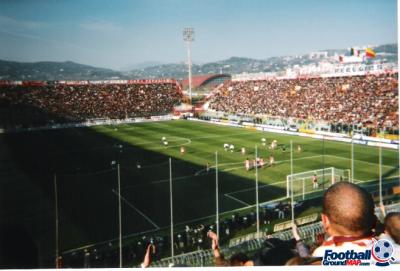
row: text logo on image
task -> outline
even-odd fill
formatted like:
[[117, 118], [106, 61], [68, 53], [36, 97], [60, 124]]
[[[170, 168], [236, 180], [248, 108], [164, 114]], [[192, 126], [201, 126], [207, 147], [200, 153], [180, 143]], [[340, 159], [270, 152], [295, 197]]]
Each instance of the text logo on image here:
[[363, 266], [367, 266], [375, 264], [377, 266], [388, 266], [392, 262], [396, 262], [393, 256], [394, 250], [394, 246], [390, 241], [385, 239], [377, 240], [373, 239], [374, 243], [371, 249], [367, 249], [364, 251], [346, 250], [348, 251], [337, 252], [327, 249], [325, 252], [322, 262], [323, 265], [346, 265]]

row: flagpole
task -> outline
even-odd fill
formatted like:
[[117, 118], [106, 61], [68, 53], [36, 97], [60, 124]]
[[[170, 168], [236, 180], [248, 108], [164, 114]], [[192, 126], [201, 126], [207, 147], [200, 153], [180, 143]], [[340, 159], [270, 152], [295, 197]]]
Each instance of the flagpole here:
[[216, 150], [215, 155], [215, 173], [216, 191], [216, 232], [218, 239], [219, 237], [219, 187], [218, 170], [218, 153]]
[[325, 144], [324, 135], [322, 135], [323, 152], [322, 161], [323, 165], [323, 169], [322, 188], [323, 192], [325, 189], [324, 190], [325, 186]]
[[379, 195], [381, 205], [383, 203], [382, 194], [382, 148], [380, 144], [379, 149]]
[[351, 137], [351, 180], [353, 184], [354, 182], [354, 144], [353, 140], [354, 132], [354, 126], [353, 124], [353, 129]]
[[169, 169], [170, 187], [170, 225], [171, 243], [171, 256], [173, 262], [174, 260], [174, 239], [173, 220], [173, 199], [172, 180], [172, 162], [170, 157], [169, 159]]
[[54, 174], [54, 181], [55, 199], [55, 259], [55, 264], [56, 264], [55, 268], [59, 268], [58, 260], [59, 256], [59, 226], [58, 207], [58, 198], [57, 179], [56, 174]]
[[255, 183], [256, 197], [256, 222], [257, 234], [257, 238], [260, 238], [260, 229], [259, 212], [259, 202], [258, 185], [258, 154], [257, 145], [255, 145], [255, 157], [256, 165], [255, 170], [256, 168], [256, 175], [255, 173], [256, 179]]
[[120, 176], [120, 166], [118, 162], [117, 167], [118, 184], [119, 206], [119, 266], [121, 269], [123, 264], [122, 261], [122, 220], [121, 199], [121, 195]]
[[291, 139], [290, 144], [290, 157], [291, 164], [290, 162], [291, 174], [290, 178], [291, 186], [291, 207], [292, 223], [294, 223], [294, 201], [293, 196], [294, 198], [293, 191], [293, 143]]
[[[399, 175], [398, 180], [399, 186], [400, 188], [400, 133], [398, 133], [398, 177]], [[397, 97], [398, 107], [398, 113], [400, 109], [400, 90], [397, 86], [397, 91], [398, 99]], [[400, 52], [400, 48], [398, 46], [397, 48], [397, 54], [398, 56]], [[399, 12], [400, 8], [399, 4], [398, 6], [397, 4], [397, 12]]]

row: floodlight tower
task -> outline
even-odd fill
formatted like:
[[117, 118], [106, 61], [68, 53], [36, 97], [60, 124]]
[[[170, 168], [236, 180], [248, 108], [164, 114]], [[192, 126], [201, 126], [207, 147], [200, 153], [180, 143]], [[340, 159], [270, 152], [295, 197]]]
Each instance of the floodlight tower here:
[[185, 27], [183, 31], [183, 38], [187, 45], [188, 63], [188, 74], [189, 88], [189, 92], [190, 104], [192, 104], [192, 75], [191, 68], [192, 64], [191, 59], [191, 44], [194, 40], [194, 29], [191, 27]]

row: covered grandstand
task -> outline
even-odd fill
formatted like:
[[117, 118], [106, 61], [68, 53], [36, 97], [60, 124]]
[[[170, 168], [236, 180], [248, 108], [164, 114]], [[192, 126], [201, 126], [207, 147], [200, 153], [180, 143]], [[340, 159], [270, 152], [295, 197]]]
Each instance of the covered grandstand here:
[[[211, 74], [209, 75], [201, 75], [193, 76], [192, 79], [192, 85], [193, 89], [200, 90], [210, 90], [214, 88], [228, 80], [231, 80], [232, 76], [229, 74]], [[187, 79], [185, 79], [181, 81], [182, 90], [183, 89], [187, 89], [189, 84]]]

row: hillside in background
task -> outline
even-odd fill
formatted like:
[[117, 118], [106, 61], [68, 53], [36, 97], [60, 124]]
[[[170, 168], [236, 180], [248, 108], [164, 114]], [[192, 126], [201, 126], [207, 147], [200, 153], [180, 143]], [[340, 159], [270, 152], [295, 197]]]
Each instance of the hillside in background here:
[[[150, 79], [163, 78], [171, 78], [182, 79], [187, 77], [187, 66], [183, 63], [164, 64], [151, 66], [148, 65], [155, 62], [147, 62], [131, 66], [137, 68], [129, 71], [117, 71], [109, 69], [93, 67], [76, 63], [70, 61], [62, 62], [43, 62], [25, 63], [0, 60], [0, 80], [96, 80], [119, 79], [133, 79], [146, 78]], [[309, 54], [304, 55], [290, 56], [271, 57], [265, 60], [260, 60], [241, 57], [234, 57], [224, 60], [207, 63], [200, 65], [195, 63], [192, 67], [193, 75], [215, 74], [220, 73], [237, 74], [245, 72], [250, 73], [283, 71], [288, 68], [298, 65], [318, 64], [322, 61], [337, 62], [336, 55], [349, 53], [347, 49], [336, 49], [334, 50], [321, 50], [328, 53], [328, 58], [323, 59], [319, 58], [311, 58]], [[372, 60], [368, 60], [368, 64], [372, 61], [397, 63], [398, 59], [397, 52], [397, 44], [378, 45], [374, 49], [378, 56]]]
[[[338, 59], [333, 56], [337, 55], [348, 54], [350, 50], [344, 49], [333, 49], [328, 50], [320, 50], [328, 53], [328, 59], [309, 58], [309, 54], [303, 55], [291, 56], [271, 57], [265, 60], [260, 60], [241, 57], [232, 57], [225, 60], [207, 63], [202, 65], [193, 64], [192, 69], [193, 75], [210, 74], [224, 73], [233, 74], [239, 74], [244, 72], [248, 73], [269, 72], [275, 72], [282, 71], [290, 67], [297, 65], [301, 66], [311, 64], [317, 64], [322, 61], [334, 62], [338, 62]], [[133, 70], [127, 73], [128, 77], [141, 78], [155, 78], [170, 77], [182, 79], [187, 77], [187, 66], [183, 63], [179, 64], [167, 64]], [[376, 58], [372, 61], [385, 62], [392, 62], [397, 63], [397, 44], [388, 44], [375, 47], [374, 49], [377, 54]], [[369, 59], [367, 63], [372, 63]]]
[[91, 80], [114, 79], [120, 78], [122, 73], [109, 69], [94, 67], [80, 64], [69, 61], [63, 62], [37, 62], [29, 63], [6, 61], [0, 60], [0, 80]]

